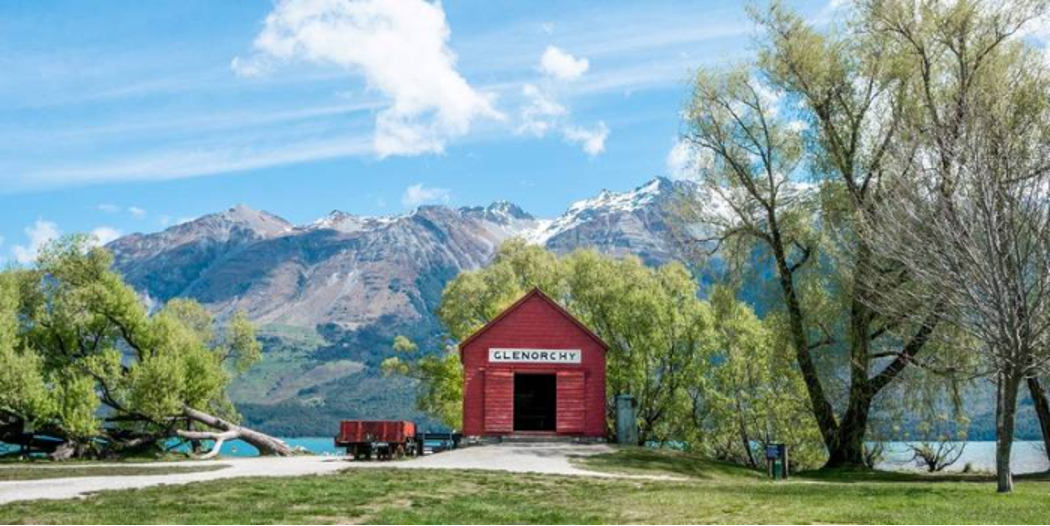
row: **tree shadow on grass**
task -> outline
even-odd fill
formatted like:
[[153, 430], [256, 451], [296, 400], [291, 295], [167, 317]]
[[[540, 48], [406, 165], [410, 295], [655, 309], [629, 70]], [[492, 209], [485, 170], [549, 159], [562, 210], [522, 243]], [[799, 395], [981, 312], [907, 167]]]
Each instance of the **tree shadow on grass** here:
[[[972, 473], [952, 472], [930, 473], [923, 472], [889, 471], [866, 469], [844, 468], [828, 468], [797, 473], [796, 477], [807, 480], [841, 483], [870, 483], [874, 482], [899, 483], [957, 483], [961, 482], [984, 483], [992, 483], [996, 481], [995, 473], [981, 472]], [[1026, 481], [1045, 482], [1050, 481], [1050, 472], [1014, 475], [1015, 481]]]
[[740, 465], [706, 459], [688, 453], [670, 450], [656, 450], [637, 447], [625, 447], [611, 453], [575, 458], [574, 463], [579, 467], [596, 471], [627, 474], [664, 475], [702, 479], [737, 478], [760, 479], [764, 474]]

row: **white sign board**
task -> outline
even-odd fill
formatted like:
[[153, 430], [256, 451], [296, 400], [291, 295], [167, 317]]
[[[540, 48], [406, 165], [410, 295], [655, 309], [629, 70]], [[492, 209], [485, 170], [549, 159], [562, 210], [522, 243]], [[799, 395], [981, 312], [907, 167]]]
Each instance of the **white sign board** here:
[[489, 363], [544, 363], [567, 364], [581, 364], [582, 351], [578, 349], [527, 349], [505, 348], [489, 348]]

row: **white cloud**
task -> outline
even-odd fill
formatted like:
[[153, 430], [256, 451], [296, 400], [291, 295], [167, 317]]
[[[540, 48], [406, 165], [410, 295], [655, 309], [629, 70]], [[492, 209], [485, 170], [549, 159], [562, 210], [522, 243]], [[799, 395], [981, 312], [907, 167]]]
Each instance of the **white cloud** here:
[[711, 153], [705, 150], [699, 151], [686, 140], [678, 139], [669, 152], [666, 159], [667, 172], [670, 177], [676, 179], [696, 179], [699, 171], [713, 167], [714, 160]]
[[[125, 210], [120, 206], [109, 203], [105, 203], [97, 205], [97, 209], [108, 214], [115, 214]], [[135, 206], [131, 206], [126, 209], [126, 212], [136, 218], [143, 218], [147, 214], [145, 209]]]
[[231, 61], [230, 66], [232, 71], [240, 77], [249, 78], [261, 77], [268, 73], [270, 69], [267, 62], [261, 59], [255, 58], [250, 58], [246, 59], [239, 57], [234, 57]]
[[559, 103], [547, 92], [532, 84], [526, 84], [521, 91], [527, 102], [521, 111], [521, 124], [518, 128], [518, 133], [530, 134], [538, 137], [542, 137], [556, 124], [558, 119], [568, 113], [567, 108]]
[[752, 78], [752, 85], [759, 100], [759, 103], [763, 110], [768, 116], [775, 117], [778, 113], [780, 105], [784, 98], [784, 94], [781, 90], [769, 85], [761, 80]]
[[61, 236], [62, 232], [54, 222], [38, 219], [30, 226], [25, 228], [24, 231], [29, 240], [28, 245], [16, 245], [12, 247], [12, 253], [16, 261], [21, 264], [29, 264], [36, 260], [40, 250], [47, 243]]
[[363, 76], [369, 88], [383, 94], [391, 103], [377, 113], [373, 147], [379, 157], [442, 152], [447, 141], [467, 133], [477, 118], [503, 118], [492, 106], [489, 97], [474, 90], [455, 69], [456, 56], [447, 45], [451, 32], [440, 4], [416, 0], [280, 0], [266, 19], [264, 28], [254, 41], [255, 54], [247, 59], [237, 57], [231, 65], [239, 75], [261, 75], [280, 62], [302, 61], [325, 65], [334, 65]]
[[693, 160], [693, 147], [686, 141], [678, 140], [668, 154], [666, 160], [667, 170], [670, 177], [677, 179], [689, 178], [692, 174], [694, 165]]
[[545, 74], [563, 81], [578, 79], [589, 69], [589, 61], [585, 58], [577, 58], [570, 54], [563, 51], [555, 46], [549, 45], [542, 56], [540, 64], [540, 68]]
[[1050, 64], [1050, 15], [1044, 15], [1030, 21], [1019, 29], [1018, 33], [1018, 37], [1031, 39], [1041, 47], [1045, 63]]
[[450, 190], [442, 188], [427, 188], [421, 182], [410, 186], [404, 190], [401, 200], [402, 204], [407, 207], [416, 207], [422, 204], [438, 202], [446, 203], [451, 199], [451, 194]]
[[108, 226], [99, 226], [90, 232], [91, 239], [90, 241], [93, 246], [103, 246], [117, 239], [123, 235], [120, 231]]
[[594, 157], [604, 152], [605, 148], [605, 141], [609, 134], [609, 130], [603, 121], [599, 121], [597, 125], [592, 129], [588, 129], [580, 127], [568, 127], [563, 131], [565, 139], [570, 142], [580, 144], [588, 155]]
[[293, 140], [280, 143], [265, 142], [261, 146], [244, 141], [205, 147], [201, 146], [179, 148], [87, 163], [75, 163], [42, 169], [16, 179], [7, 179], [4, 172], [0, 171], [0, 192], [10, 189], [15, 191], [75, 184], [88, 184], [112, 181], [165, 180], [241, 171], [327, 159], [366, 155], [372, 151], [367, 138], [339, 134], [316, 139]]
[[805, 131], [809, 129], [809, 124], [802, 120], [797, 119], [789, 121], [786, 125], [786, 128], [790, 131], [796, 133], [800, 133]]
[[553, 46], [548, 46], [540, 61], [540, 69], [551, 78], [539, 84], [525, 84], [521, 90], [524, 102], [520, 112], [520, 123], [517, 128], [517, 133], [543, 137], [548, 133], [557, 130], [568, 143], [581, 145], [584, 152], [593, 157], [603, 153], [605, 149], [605, 141], [610, 132], [604, 121], [589, 129], [573, 124], [569, 118], [570, 110], [556, 95], [560, 82], [578, 79], [589, 67], [588, 59], [579, 59]]

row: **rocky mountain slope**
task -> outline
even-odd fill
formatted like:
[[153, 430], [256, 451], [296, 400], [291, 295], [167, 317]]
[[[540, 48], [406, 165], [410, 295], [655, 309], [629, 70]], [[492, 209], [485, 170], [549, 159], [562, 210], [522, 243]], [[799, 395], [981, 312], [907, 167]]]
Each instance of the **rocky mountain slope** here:
[[152, 234], [129, 235], [107, 245], [115, 255], [115, 266], [148, 301], [158, 305], [174, 297], [193, 297], [221, 317], [242, 309], [262, 327], [267, 346], [264, 361], [234, 386], [233, 396], [250, 422], [270, 431], [288, 434], [326, 434], [332, 420], [354, 416], [419, 418], [412, 409], [412, 389], [408, 383], [379, 378], [376, 370], [395, 334], [405, 333], [425, 342], [440, 332], [432, 313], [445, 283], [460, 272], [486, 265], [502, 242], [514, 235], [561, 253], [588, 246], [613, 255], [635, 254], [654, 265], [681, 256], [681, 250], [667, 236], [675, 197], [697, 191], [692, 183], [657, 178], [631, 191], [619, 193], [605, 191], [594, 198], [573, 203], [564, 214], [551, 220], [537, 219], [510, 202], [500, 201], [484, 207], [423, 206], [409, 214], [387, 217], [361, 217], [337, 210], [311, 223], [296, 226], [272, 214], [239, 206]]
[[487, 263], [500, 243], [514, 235], [560, 252], [588, 246], [615, 255], [636, 254], [652, 264], [675, 258], [676, 249], [667, 238], [668, 205], [675, 195], [692, 190], [691, 184], [659, 178], [626, 193], [603, 192], [598, 197], [574, 203], [565, 214], [553, 220], [538, 220], [513, 204], [504, 201], [481, 207], [424, 206], [409, 214], [390, 217], [360, 217], [337, 210], [311, 224], [295, 226], [274, 215], [240, 205], [221, 213], [207, 215], [156, 234], [133, 234], [110, 243], [118, 270], [149, 300], [162, 303], [174, 297], [193, 297], [221, 316], [236, 310], [245, 310], [256, 323], [310, 327], [329, 324], [353, 331], [385, 317], [421, 319], [448, 278], [464, 270], [477, 268]]
[[[329, 435], [336, 420], [347, 418], [409, 418], [428, 426], [427, 418], [414, 410], [415, 387], [406, 379], [382, 377], [378, 364], [389, 354], [392, 337], [405, 333], [428, 349], [440, 344], [440, 327], [432, 314], [445, 284], [461, 271], [477, 268], [489, 262], [500, 243], [514, 235], [561, 253], [588, 246], [613, 255], [636, 254], [651, 265], [688, 257], [669, 234], [676, 211], [675, 198], [688, 194], [708, 208], [703, 212], [719, 215], [716, 202], [701, 195], [693, 183], [657, 178], [629, 192], [608, 192], [571, 204], [564, 214], [552, 219], [537, 219], [513, 204], [505, 201], [474, 207], [423, 206], [409, 214], [387, 217], [361, 217], [338, 210], [306, 225], [294, 225], [272, 214], [240, 206], [175, 226], [159, 233], [129, 235], [107, 245], [115, 254], [115, 266], [148, 302], [159, 305], [175, 297], [195, 298], [221, 317], [243, 308], [260, 325], [264, 359], [234, 383], [231, 394], [249, 424], [284, 436]], [[970, 403], [974, 424], [971, 436], [977, 438], [992, 436], [988, 393], [979, 391]], [[755, 275], [740, 294], [761, 312], [777, 295], [764, 287], [769, 276]], [[1030, 438], [1039, 435], [1028, 399], [1021, 404], [1019, 435]], [[720, 272], [717, 259], [704, 266], [704, 273]]]

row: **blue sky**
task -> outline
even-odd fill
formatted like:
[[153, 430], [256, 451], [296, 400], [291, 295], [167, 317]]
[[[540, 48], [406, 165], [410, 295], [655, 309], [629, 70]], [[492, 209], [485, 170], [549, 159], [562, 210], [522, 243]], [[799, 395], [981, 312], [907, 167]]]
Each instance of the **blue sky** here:
[[[570, 202], [606, 189], [627, 190], [656, 175], [670, 175], [668, 156], [675, 143], [690, 76], [697, 67], [723, 65], [748, 58], [755, 32], [742, 4], [733, 1], [596, 3], [387, 0], [202, 1], [138, 2], [84, 1], [0, 2], [0, 263], [29, 262], [41, 241], [60, 233], [96, 231], [101, 237], [160, 230], [177, 222], [242, 203], [303, 224], [336, 209], [367, 216], [403, 213], [422, 203], [476, 205], [507, 198], [540, 217], [557, 216]], [[834, 16], [830, 2], [795, 2], [798, 11], [811, 18]]]

